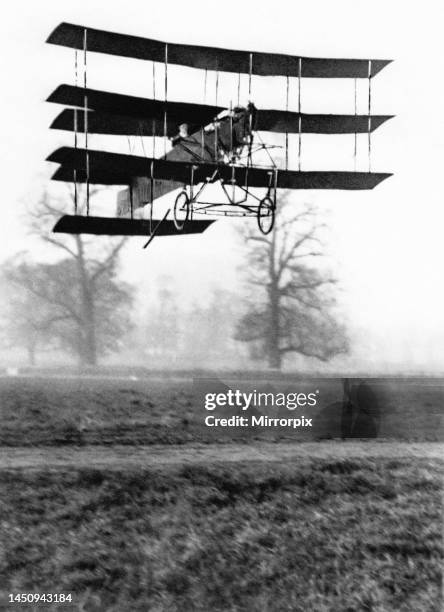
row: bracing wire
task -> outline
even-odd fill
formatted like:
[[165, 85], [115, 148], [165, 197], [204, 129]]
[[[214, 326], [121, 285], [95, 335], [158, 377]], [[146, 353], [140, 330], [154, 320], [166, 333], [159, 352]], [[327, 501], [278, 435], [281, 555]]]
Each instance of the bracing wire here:
[[144, 157], [146, 158], [147, 156], [144, 144], [143, 135], [142, 124], [143, 123], [139, 122], [139, 132], [141, 143], [141, 145]]
[[128, 143], [129, 154], [132, 154], [133, 150], [132, 143], [131, 145], [131, 140], [129, 135], [127, 135], [127, 139]]
[[152, 66], [152, 83], [153, 99], [156, 100], [156, 74], [155, 63], [153, 59]]
[[251, 101], [252, 83], [253, 60], [253, 53], [250, 53], [249, 56], [249, 101]]
[[[216, 60], [216, 70], [215, 93], [215, 106], [217, 107], [218, 103], [219, 83], [219, 73], [218, 60]], [[214, 143], [215, 151], [215, 161], [217, 164], [218, 160], [218, 147], [219, 143], [218, 141], [219, 137], [218, 130], [218, 124], [216, 120], [215, 125], [215, 139]]]
[[219, 70], [217, 65], [216, 73], [215, 92], [215, 106], [219, 105], [218, 104], [218, 99], [219, 81]]

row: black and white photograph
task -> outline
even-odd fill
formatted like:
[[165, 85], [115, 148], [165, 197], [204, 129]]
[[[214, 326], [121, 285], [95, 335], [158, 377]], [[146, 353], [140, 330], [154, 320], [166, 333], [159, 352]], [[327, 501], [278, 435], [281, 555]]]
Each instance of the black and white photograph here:
[[409, 1], [305, 0], [183, 1], [17, 0], [4, 6], [0, 24], [2, 217], [0, 243], [0, 610], [7, 612], [439, 612], [443, 611], [444, 507], [444, 81], [443, 4], [437, 0]]

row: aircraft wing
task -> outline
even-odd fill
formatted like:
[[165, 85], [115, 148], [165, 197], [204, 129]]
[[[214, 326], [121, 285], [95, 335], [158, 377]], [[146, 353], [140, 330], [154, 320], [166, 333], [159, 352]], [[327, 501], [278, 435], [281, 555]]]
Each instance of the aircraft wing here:
[[[173, 136], [177, 134], [179, 125], [186, 122], [193, 128], [203, 127], [212, 121], [223, 109], [222, 107], [200, 104], [155, 100], [69, 85], [62, 84], [48, 97], [47, 101], [76, 107], [83, 108], [86, 95], [88, 110], [105, 113], [98, 116], [94, 113], [88, 114], [91, 119], [91, 126], [88, 122], [88, 131], [93, 132], [95, 126], [101, 128], [98, 133], [117, 134], [122, 133], [130, 135], [134, 133], [140, 135], [140, 125], [143, 130], [143, 135], [151, 136], [153, 132], [153, 121], [155, 122], [154, 131], [157, 135], [163, 135], [165, 113], [167, 113], [169, 135]], [[51, 127], [56, 127], [60, 129], [74, 129], [74, 114], [72, 110], [57, 118]], [[83, 128], [84, 113], [77, 112]]]
[[[88, 132], [101, 134], [150, 136], [154, 134], [163, 135], [165, 115], [167, 120], [167, 137], [176, 136], [180, 123], [188, 123], [190, 133], [211, 123], [223, 109], [222, 107], [200, 104], [156, 100], [67, 85], [61, 85], [49, 96], [48, 101], [71, 106], [78, 107], [78, 110], [66, 109], [52, 122], [51, 128], [71, 131], [75, 129], [75, 111], [77, 115], [77, 131], [83, 131], [85, 126], [85, 112], [83, 108], [86, 95], [88, 108]], [[257, 109], [254, 130], [284, 133], [307, 133], [340, 134], [365, 133], [373, 130], [392, 117], [388, 115], [370, 115], [309, 114], [283, 110]]]
[[[386, 115], [347, 115], [308, 114], [287, 111], [269, 110], [258, 110], [254, 128], [260, 131], [295, 134], [299, 133], [299, 116], [301, 133], [338, 134], [368, 133], [370, 127], [371, 133], [392, 116]], [[124, 135], [133, 136], [163, 136], [164, 130], [164, 118], [138, 118], [121, 114], [114, 114], [97, 111], [87, 111], [88, 117], [88, 132], [95, 134]], [[74, 131], [76, 122], [78, 132], [83, 132], [85, 127], [85, 111], [81, 109], [65, 109], [55, 118], [50, 128], [68, 131]], [[167, 135], [170, 139], [178, 134], [178, 117], [171, 117], [168, 110], [167, 117]], [[188, 123], [190, 132], [196, 131], [200, 128], [197, 122], [193, 123], [186, 119], [184, 114], [181, 123]], [[75, 120], [75, 111], [77, 115]]]
[[[151, 232], [150, 229], [150, 221], [142, 219], [133, 219], [109, 217], [84, 216], [80, 215], [64, 215], [57, 222], [53, 229], [54, 233], [83, 234], [106, 235], [139, 236], [149, 236]], [[186, 234], [201, 234], [215, 221], [197, 220], [189, 221], [185, 223], [182, 230], [177, 230], [173, 221], [163, 219], [156, 231], [156, 236], [174, 236]], [[153, 227], [159, 221], [153, 220]]]
[[371, 61], [371, 78], [387, 65], [392, 60], [372, 59], [348, 59], [314, 58], [273, 53], [269, 53], [170, 43], [131, 35], [126, 35], [63, 22], [51, 34], [47, 39], [49, 43], [83, 50], [86, 37], [86, 47], [90, 51], [163, 63], [167, 57], [168, 63], [201, 69], [237, 73], [243, 73], [264, 76], [300, 76], [314, 78], [365, 78], [369, 76], [369, 61]]
[[[238, 185], [244, 185], [248, 182], [249, 187], [267, 187], [271, 180], [270, 170], [257, 167], [234, 166], [211, 163], [195, 163], [150, 158], [93, 150], [89, 150], [90, 183], [100, 182], [100, 178], [111, 178], [115, 172], [115, 183], [108, 182], [103, 184], [131, 184], [133, 177], [145, 177], [150, 175], [151, 164], [156, 179], [175, 181], [189, 185], [192, 169], [194, 169], [194, 183], [203, 182], [217, 174], [225, 184], [230, 184], [233, 177]], [[323, 171], [308, 171], [278, 170], [277, 187], [285, 189], [324, 189], [357, 190], [372, 189], [392, 174], [386, 173]], [[85, 163], [85, 150], [62, 146], [48, 157], [48, 161], [59, 163], [61, 167], [52, 178], [61, 180], [56, 174], [60, 171], [69, 174], [75, 169], [79, 170], [78, 182], [85, 179], [84, 171]]]
[[[164, 136], [164, 119], [154, 118], [146, 119], [97, 111], [86, 111], [87, 119], [88, 133], [93, 134], [135, 136], [150, 137], [154, 135], [159, 136]], [[69, 108], [64, 110], [55, 118], [50, 127], [52, 129], [74, 132], [76, 125], [78, 133], [85, 132], [85, 111], [82, 109], [73, 109]], [[178, 125], [177, 121], [167, 117], [166, 134], [169, 139], [176, 136], [178, 132]], [[193, 125], [191, 129], [194, 130], [198, 127]]]
[[259, 131], [266, 131], [280, 133], [302, 133], [335, 134], [342, 134], [365, 133], [372, 132], [386, 121], [393, 117], [388, 115], [350, 115], [328, 114], [311, 114], [277, 110], [257, 109], [255, 128]]

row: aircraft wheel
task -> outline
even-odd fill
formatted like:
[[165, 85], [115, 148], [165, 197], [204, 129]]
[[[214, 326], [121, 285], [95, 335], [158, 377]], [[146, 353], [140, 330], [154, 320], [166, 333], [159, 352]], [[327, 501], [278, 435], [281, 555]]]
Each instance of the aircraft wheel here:
[[267, 196], [260, 201], [257, 213], [257, 218], [258, 226], [262, 234], [266, 235], [270, 233], [273, 228], [275, 220], [275, 207], [273, 202], [270, 197]]
[[182, 230], [186, 221], [187, 221], [190, 215], [190, 201], [186, 191], [181, 191], [176, 198], [173, 211], [174, 221], [175, 226], [178, 230]]

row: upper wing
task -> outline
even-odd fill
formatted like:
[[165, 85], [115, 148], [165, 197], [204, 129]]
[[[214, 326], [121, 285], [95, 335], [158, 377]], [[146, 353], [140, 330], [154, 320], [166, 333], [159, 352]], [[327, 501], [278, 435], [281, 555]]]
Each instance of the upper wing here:
[[[129, 35], [125, 35], [67, 23], [60, 23], [46, 41], [50, 43], [79, 49], [83, 49], [85, 42], [87, 50], [114, 55], [164, 62], [167, 57], [168, 63], [203, 69], [240, 73], [250, 73], [265, 76], [298, 76], [300, 71], [302, 77], [331, 78], [363, 78], [375, 75], [392, 60], [342, 59], [312, 58], [272, 53], [255, 52], [170, 43]], [[369, 76], [369, 60], [371, 69]]]
[[[107, 179], [106, 184], [130, 184], [132, 179], [137, 176], [149, 176], [152, 164], [154, 177], [158, 179], [171, 180], [189, 184], [193, 170], [195, 183], [202, 182], [216, 175], [229, 185], [233, 178], [238, 185], [244, 185], [248, 183], [248, 187], [267, 187], [273, 179], [271, 170], [254, 167], [249, 169], [243, 166], [237, 166], [217, 165], [213, 163], [193, 164], [189, 162], [173, 161], [91, 150], [88, 152], [90, 168], [89, 179], [91, 183], [100, 183], [102, 179]], [[386, 173], [324, 171], [306, 171], [278, 170], [277, 179], [277, 187], [287, 189], [333, 189], [350, 190], [371, 189], [392, 174]], [[60, 168], [52, 178], [59, 180], [72, 180], [72, 171], [78, 169], [77, 181], [85, 180], [85, 150], [63, 147], [48, 156], [48, 160], [61, 164]], [[115, 182], [110, 182], [114, 174]]]

